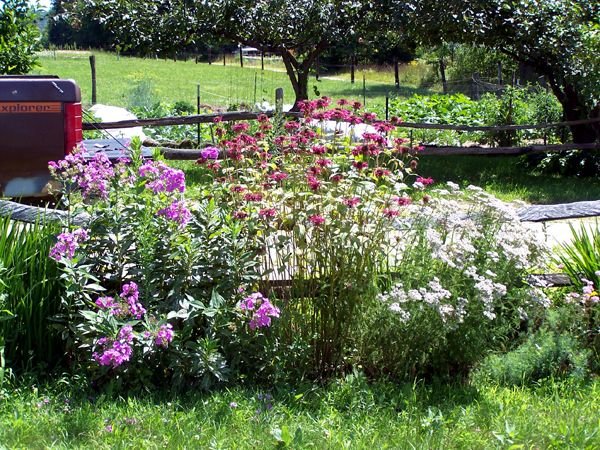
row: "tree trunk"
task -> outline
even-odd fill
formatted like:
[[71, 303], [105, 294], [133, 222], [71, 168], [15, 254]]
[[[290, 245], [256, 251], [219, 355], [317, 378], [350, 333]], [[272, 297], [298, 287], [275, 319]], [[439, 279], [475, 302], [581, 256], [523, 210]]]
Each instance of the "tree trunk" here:
[[[567, 83], [560, 87], [555, 83], [551, 83], [552, 89], [562, 106], [564, 117], [566, 121], [572, 121], [596, 117], [600, 117], [600, 107], [596, 106], [591, 112], [586, 106], [585, 103], [581, 100], [577, 91], [571, 84]], [[600, 126], [597, 124], [590, 124], [586, 125], [574, 125], [569, 127], [573, 138], [573, 143], [591, 143], [600, 140]]]
[[304, 61], [301, 65], [297, 61], [289, 52], [285, 51], [281, 53], [287, 74], [290, 79], [293, 89], [294, 89], [295, 99], [294, 105], [291, 111], [299, 111], [299, 103], [304, 100], [308, 100], [308, 85], [309, 69], [313, 59], [311, 58]]

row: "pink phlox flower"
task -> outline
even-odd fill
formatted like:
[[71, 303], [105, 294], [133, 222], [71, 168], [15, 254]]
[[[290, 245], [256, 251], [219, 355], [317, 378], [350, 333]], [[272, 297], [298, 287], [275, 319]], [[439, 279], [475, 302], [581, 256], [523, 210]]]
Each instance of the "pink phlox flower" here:
[[156, 193], [164, 192], [169, 193], [176, 191], [183, 192], [185, 191], [185, 175], [183, 171], [176, 169], [174, 169], [161, 162], [150, 162], [141, 166], [139, 170], [139, 175], [147, 179], [146, 187]]
[[133, 351], [131, 344], [133, 343], [133, 331], [131, 326], [127, 325], [122, 328], [119, 332], [116, 340], [112, 340], [106, 337], [100, 338], [95, 344], [100, 347], [100, 352], [94, 352], [92, 356], [97, 363], [103, 366], [115, 368], [120, 366], [125, 362], [129, 361]]
[[219, 149], [215, 147], [211, 146], [207, 147], [205, 147], [201, 152], [201, 159], [206, 160], [214, 160], [218, 159], [219, 155]]
[[49, 256], [59, 262], [62, 258], [72, 259], [80, 243], [88, 239], [88, 232], [84, 229], [77, 229], [72, 232], [65, 232], [58, 235], [56, 244], [51, 248]]
[[280, 310], [270, 302], [268, 298], [264, 297], [261, 293], [257, 292], [248, 296], [241, 301], [238, 306], [240, 310], [252, 313], [252, 316], [249, 323], [250, 328], [254, 330], [257, 328], [267, 327], [271, 325], [271, 317], [280, 317]]
[[122, 312], [120, 304], [112, 297], [107, 296], [105, 297], [100, 297], [94, 302], [100, 309], [107, 310], [114, 315], [118, 315]]
[[188, 224], [192, 217], [192, 215], [190, 211], [183, 200], [176, 200], [171, 203], [168, 207], [160, 209], [157, 213], [157, 215], [162, 216], [178, 224], [180, 228], [184, 228]]
[[137, 284], [135, 282], [131, 282], [123, 285], [120, 297], [126, 302], [128, 306], [129, 312], [133, 317], [137, 319], [141, 319], [146, 312], [145, 308], [143, 306], [139, 301], [139, 293]]
[[155, 345], [165, 348], [169, 346], [167, 345], [172, 341], [174, 337], [174, 333], [173, 328], [171, 324], [167, 323], [160, 326], [155, 339]]
[[110, 181], [115, 174], [112, 164], [104, 152], [100, 152], [95, 154], [91, 160], [84, 166], [84, 170], [77, 176], [77, 183], [82, 191], [82, 195], [86, 198], [97, 195], [105, 200], [108, 196], [108, 190]]

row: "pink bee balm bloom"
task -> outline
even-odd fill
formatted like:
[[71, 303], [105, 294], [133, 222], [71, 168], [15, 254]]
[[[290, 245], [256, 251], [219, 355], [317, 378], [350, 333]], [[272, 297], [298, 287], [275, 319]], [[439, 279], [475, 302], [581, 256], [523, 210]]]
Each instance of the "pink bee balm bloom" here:
[[434, 183], [434, 180], [431, 178], [430, 177], [426, 178], [421, 177], [417, 177], [416, 182], [423, 184], [425, 186], [430, 185]]
[[323, 216], [319, 215], [312, 215], [307, 219], [315, 226], [319, 226], [324, 224], [325, 223], [325, 219]]

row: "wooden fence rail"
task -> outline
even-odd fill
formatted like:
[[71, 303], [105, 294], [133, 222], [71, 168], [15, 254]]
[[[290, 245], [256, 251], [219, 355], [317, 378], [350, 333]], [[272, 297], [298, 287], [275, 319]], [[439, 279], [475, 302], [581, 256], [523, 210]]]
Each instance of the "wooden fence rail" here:
[[[113, 122], [89, 122], [83, 124], [83, 130], [115, 129], [122, 128], [163, 126], [184, 125], [191, 125], [201, 123], [213, 123], [216, 118], [220, 118], [224, 121], [256, 120], [262, 114], [272, 117], [276, 114], [273, 110], [262, 113], [248, 112], [229, 112], [172, 117], [128, 120]], [[555, 128], [565, 126], [600, 123], [600, 117], [588, 119], [541, 124], [523, 125], [481, 126], [418, 123], [404, 122], [397, 124], [398, 127], [406, 128], [439, 130], [450, 130], [467, 132], [482, 131], [511, 131], [533, 129]], [[296, 112], [284, 112], [284, 117], [299, 118], [303, 114]]]

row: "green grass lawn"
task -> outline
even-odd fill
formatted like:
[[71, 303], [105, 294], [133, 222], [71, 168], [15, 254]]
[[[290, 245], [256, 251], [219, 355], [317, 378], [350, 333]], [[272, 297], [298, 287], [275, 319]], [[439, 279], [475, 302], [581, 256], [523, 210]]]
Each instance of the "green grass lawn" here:
[[[369, 448], [466, 449], [501, 448], [505, 449], [558, 448], [594, 449], [600, 447], [600, 383], [596, 380], [584, 385], [548, 382], [537, 388], [474, 387], [466, 385], [397, 385], [386, 383], [369, 384], [359, 377], [336, 382], [327, 387], [311, 386], [265, 390], [239, 388], [206, 394], [192, 391], [180, 396], [146, 396], [135, 398], [113, 398], [82, 395], [80, 390], [56, 382], [50, 387], [27, 387], [5, 390], [0, 406], [0, 443], [6, 447], [33, 448], [273, 448], [287, 446], [291, 448]], [[264, 400], [265, 394], [273, 398]]]
[[[186, 101], [195, 105], [198, 83], [201, 90], [201, 102], [205, 104], [223, 106], [242, 102], [251, 105], [256, 101], [266, 100], [273, 104], [275, 88], [283, 87], [285, 103], [293, 103], [294, 97], [290, 82], [281, 64], [267, 64], [264, 71], [255, 65], [241, 68], [235, 59], [230, 59], [225, 67], [219, 61], [212, 64], [156, 59], [148, 59], [129, 57], [118, 57], [115, 53], [80, 51], [48, 51], [40, 54], [39, 60], [40, 66], [33, 70], [33, 74], [54, 74], [76, 80], [82, 91], [83, 102], [88, 105], [91, 101], [91, 75], [89, 56], [93, 53], [96, 57], [97, 83], [97, 99], [99, 103], [128, 107], [131, 90], [142, 81], [149, 81], [154, 88], [156, 99], [167, 102]], [[309, 82], [309, 95], [326, 95], [337, 98], [363, 99], [363, 73], [366, 80], [366, 90], [367, 104], [383, 104], [385, 95], [394, 90], [393, 72], [385, 71], [380, 73], [371, 71], [357, 72], [356, 83], [352, 84], [348, 73], [323, 77], [317, 82], [313, 75]], [[405, 79], [414, 77], [415, 67], [405, 66]], [[405, 82], [405, 92], [423, 91]]]

